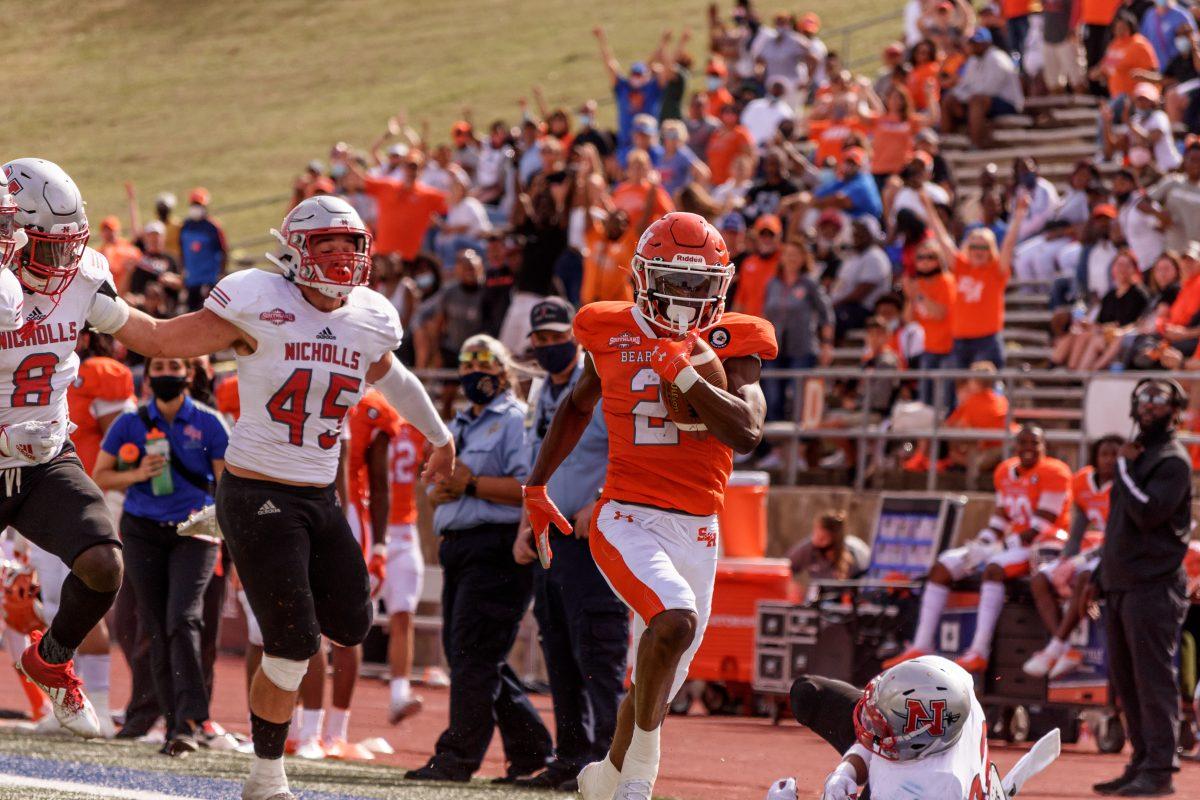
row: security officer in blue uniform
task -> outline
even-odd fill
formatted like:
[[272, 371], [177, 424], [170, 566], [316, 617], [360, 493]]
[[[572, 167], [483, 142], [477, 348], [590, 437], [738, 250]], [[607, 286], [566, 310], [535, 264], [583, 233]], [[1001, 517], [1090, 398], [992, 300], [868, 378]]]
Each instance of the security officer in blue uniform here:
[[424, 767], [406, 772], [406, 779], [467, 782], [482, 763], [495, 727], [499, 727], [508, 765], [504, 783], [543, 770], [552, 749], [550, 735], [506, 660], [532, 596], [533, 568], [514, 562], [512, 550], [521, 516], [522, 488], [531, 463], [525, 436], [526, 407], [515, 395], [511, 356], [502, 343], [483, 333], [466, 339], [459, 353], [459, 381], [470, 405], [456, 416], [449, 427], [456, 440], [458, 459], [453, 475], [429, 489], [434, 509], [434, 528], [440, 540], [439, 560], [443, 570], [443, 644], [450, 669], [450, 703], [448, 727], [438, 739], [434, 755]]
[[[544, 772], [516, 782], [519, 786], [576, 791], [576, 775], [587, 763], [604, 759], [614, 735], [618, 707], [623, 696], [629, 638], [629, 613], [597, 569], [589, 549], [588, 536], [593, 508], [607, 471], [608, 437], [602, 413], [596, 412], [576, 447], [547, 484], [549, 496], [568, 518], [575, 519], [574, 537], [551, 531], [554, 559], [548, 571], [535, 567], [535, 611], [553, 699], [557, 733], [555, 757]], [[529, 434], [533, 460], [561, 401], [568, 396], [584, 369], [584, 356], [572, 333], [573, 308], [562, 298], [551, 297], [535, 305], [531, 312], [531, 342], [536, 359], [547, 375], [537, 399]], [[524, 520], [514, 548], [515, 560], [527, 565], [537, 560], [528, 523]]]

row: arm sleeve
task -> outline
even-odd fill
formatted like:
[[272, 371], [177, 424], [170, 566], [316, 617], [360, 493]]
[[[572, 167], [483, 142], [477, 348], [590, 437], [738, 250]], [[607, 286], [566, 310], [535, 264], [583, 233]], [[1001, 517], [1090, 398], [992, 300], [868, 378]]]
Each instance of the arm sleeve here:
[[374, 385], [394, 409], [405, 419], [412, 423], [423, 436], [435, 447], [442, 447], [450, 441], [451, 437], [449, 431], [437, 413], [424, 387], [413, 373], [401, 364], [398, 359], [392, 357], [389, 372]]
[[1191, 477], [1190, 465], [1181, 458], [1167, 458], [1154, 472], [1153, 479], [1145, 486], [1138, 485], [1133, 478], [1126, 459], [1118, 458], [1118, 477], [1115, 483], [1120, 484], [1119, 489], [1127, 498], [1125, 509], [1133, 523], [1142, 531], [1162, 525], [1175, 513], [1181, 498], [1185, 496]]

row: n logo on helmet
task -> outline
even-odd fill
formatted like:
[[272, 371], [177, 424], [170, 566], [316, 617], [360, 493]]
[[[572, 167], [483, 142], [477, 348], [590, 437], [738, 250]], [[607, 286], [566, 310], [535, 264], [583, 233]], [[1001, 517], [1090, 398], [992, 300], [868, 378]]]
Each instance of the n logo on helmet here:
[[927, 734], [937, 737], [945, 735], [945, 729], [947, 704], [947, 700], [935, 700], [929, 701], [928, 706], [922, 701], [915, 699], [907, 699], [906, 704], [907, 715], [902, 733], [909, 734], [927, 726]]

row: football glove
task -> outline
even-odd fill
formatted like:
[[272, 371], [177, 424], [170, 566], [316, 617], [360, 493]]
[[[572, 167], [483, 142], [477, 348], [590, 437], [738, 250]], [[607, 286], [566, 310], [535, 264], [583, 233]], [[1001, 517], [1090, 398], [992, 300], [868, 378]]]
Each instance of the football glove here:
[[683, 370], [691, 366], [689, 358], [695, 346], [697, 339], [696, 333], [691, 332], [683, 340], [663, 339], [655, 340], [655, 345], [652, 351], [651, 366], [663, 382], [674, 383], [676, 379]]
[[573, 528], [570, 522], [547, 495], [545, 486], [525, 486], [523, 489], [524, 505], [535, 539], [539, 560], [543, 568], [549, 569], [552, 558], [552, 553], [549, 543], [549, 530], [551, 523], [565, 535], [571, 535]]
[[367, 569], [370, 581], [370, 596], [375, 599], [380, 593], [386, 580], [387, 566], [387, 552], [386, 545], [377, 544], [373, 547]]
[[29, 421], [0, 426], [0, 454], [12, 458], [16, 458], [31, 465], [42, 464], [54, 457], [59, 453], [67, 439], [68, 433], [65, 427], [58, 422]]

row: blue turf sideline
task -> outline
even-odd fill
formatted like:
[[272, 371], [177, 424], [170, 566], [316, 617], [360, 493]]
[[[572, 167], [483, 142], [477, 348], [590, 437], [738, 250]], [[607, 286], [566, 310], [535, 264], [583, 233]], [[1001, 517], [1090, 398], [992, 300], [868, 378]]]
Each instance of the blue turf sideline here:
[[[66, 761], [0, 754], [0, 774], [70, 782], [95, 787], [109, 787], [119, 789], [130, 789], [161, 794], [164, 798], [177, 797], [203, 798], [203, 800], [236, 800], [240, 799], [241, 781], [174, 774], [165, 771], [132, 769], [123, 767], [106, 766], [76, 761]], [[300, 800], [372, 800], [356, 795], [300, 790], [293, 787], [293, 791]]]

